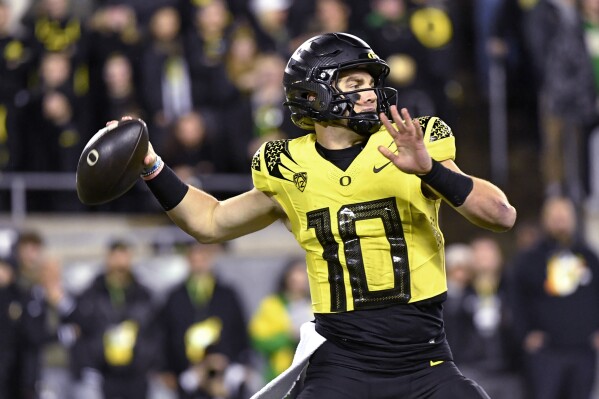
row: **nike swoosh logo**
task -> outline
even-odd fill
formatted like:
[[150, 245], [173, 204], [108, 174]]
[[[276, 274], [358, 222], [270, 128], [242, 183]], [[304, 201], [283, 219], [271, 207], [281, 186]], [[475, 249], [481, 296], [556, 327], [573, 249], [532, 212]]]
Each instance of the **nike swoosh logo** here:
[[435, 361], [431, 360], [430, 362], [430, 366], [433, 367], [441, 364], [445, 362], [443, 361]]
[[380, 167], [373, 166], [373, 171], [374, 173], [378, 173], [391, 163], [391, 161], [388, 162]]
[[[378, 173], [391, 163], [391, 161], [388, 162], [380, 167], [373, 166], [373, 171], [374, 173]], [[390, 141], [392, 142], [387, 146], [387, 148], [391, 148], [391, 147], [394, 143], [394, 141]], [[398, 151], [397, 148], [394, 152], [394, 153]]]

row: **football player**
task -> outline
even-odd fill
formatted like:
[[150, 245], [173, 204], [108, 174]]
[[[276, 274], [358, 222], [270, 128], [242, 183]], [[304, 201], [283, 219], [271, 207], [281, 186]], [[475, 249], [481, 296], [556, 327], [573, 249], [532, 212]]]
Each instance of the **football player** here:
[[[207, 193], [182, 182], [151, 148], [146, 156], [143, 176], [154, 195], [174, 222], [200, 242], [217, 242], [232, 239], [261, 229], [282, 219], [306, 253], [316, 332], [326, 339], [310, 357], [300, 398], [398, 398], [463, 399], [488, 397], [481, 387], [463, 376], [453, 362], [443, 329], [442, 306], [447, 290], [444, 263], [444, 239], [439, 227], [438, 210], [443, 201], [476, 225], [497, 232], [509, 230], [515, 222], [516, 212], [502, 191], [490, 182], [463, 173], [454, 161], [456, 151], [453, 131], [438, 117], [426, 116], [413, 119], [406, 109], [398, 110], [394, 103], [396, 91], [383, 85], [390, 69], [363, 40], [345, 33], [325, 33], [309, 39], [296, 50], [287, 64], [283, 83], [293, 122], [309, 132], [300, 138], [266, 142], [255, 155], [251, 165], [254, 188], [245, 193], [220, 202]], [[275, 397], [276, 389], [259, 397]]]

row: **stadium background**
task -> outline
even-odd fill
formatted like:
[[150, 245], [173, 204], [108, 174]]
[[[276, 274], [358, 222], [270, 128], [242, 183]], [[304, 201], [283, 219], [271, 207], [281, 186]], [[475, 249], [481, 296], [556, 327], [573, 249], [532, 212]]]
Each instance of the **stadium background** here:
[[[431, 7], [444, 13], [451, 22], [452, 30], [444, 31], [444, 17], [425, 19], [430, 24], [428, 33], [422, 34], [433, 42], [422, 51], [451, 50], [451, 60], [442, 87], [416, 87], [416, 93], [428, 94], [428, 100], [414, 101], [414, 106], [427, 109], [427, 101], [435, 101], [440, 92], [444, 98], [435, 108], [452, 126], [458, 141], [458, 162], [463, 170], [494, 181], [504, 189], [519, 212], [519, 222], [535, 221], [545, 193], [539, 174], [539, 134], [536, 130], [536, 110], [517, 97], [535, 96], [533, 85], [524, 85], [509, 68], [509, 58], [498, 63], [479, 48], [492, 36], [489, 27], [501, 1], [466, 0], [428, 1], [409, 2], [411, 12]], [[0, 255], [7, 257], [20, 229], [36, 229], [44, 236], [48, 251], [63, 260], [65, 286], [74, 293], [84, 288], [100, 267], [106, 244], [116, 237], [126, 237], [136, 245], [136, 273], [159, 297], [184, 276], [183, 260], [172, 250], [176, 244], [190, 240], [161, 213], [143, 184], [136, 186], [123, 202], [123, 207], [83, 208], [76, 201], [74, 170], [24, 170], [6, 163], [0, 175]], [[226, 253], [217, 261], [219, 274], [238, 288], [244, 299], [245, 310], [249, 316], [255, 310], [259, 300], [272, 290], [274, 280], [287, 256], [302, 253], [291, 235], [278, 223], [261, 232], [229, 242]], [[222, 172], [218, 170], [191, 176], [193, 182], [223, 198], [243, 191], [251, 185], [249, 174], [242, 171]], [[586, 195], [577, 204], [583, 226], [582, 233], [594, 247], [599, 249], [599, 206], [591, 181], [586, 181]], [[447, 207], [443, 208], [441, 217], [447, 243], [466, 242], [481, 233]], [[231, 1], [230, 6], [237, 9], [241, 19], [246, 11], [254, 14], [296, 6], [302, 1]], [[99, 7], [118, 3], [109, 1], [72, 0], [68, 12], [84, 21]], [[184, 1], [132, 1], [126, 1], [137, 13], [140, 22], [149, 19], [153, 10], [166, 5], [181, 6]], [[360, 28], [370, 10], [371, 1], [345, 1], [353, 27]], [[16, 15], [30, 16], [29, 6], [37, 6], [33, 1], [7, 1], [13, 9], [11, 31], [21, 32]], [[313, 13], [318, 2], [306, 1], [313, 6], [301, 10], [303, 18], [291, 21], [293, 25], [304, 24], [307, 31], [318, 31]], [[507, 259], [515, 248], [516, 232], [498, 235]], [[53, 197], [72, 205], [51, 209], [39, 205], [41, 199]], [[92, 118], [83, 124], [89, 135], [100, 127]], [[193, 7], [201, 7], [210, 1], [190, 1]], [[406, 59], [393, 59], [398, 69]], [[2, 151], [10, 151], [11, 147], [3, 141]], [[428, 65], [416, 64], [416, 68], [429, 69]], [[241, 126], [242, 129], [253, 130], [254, 126]], [[502, 72], [506, 74], [506, 81], [501, 83]], [[498, 154], [502, 149], [505, 145], [506, 154]], [[503, 132], [493, 122], [506, 128]], [[507, 41], [514, 40], [508, 33]], [[21, 90], [34, 90], [31, 86]]]

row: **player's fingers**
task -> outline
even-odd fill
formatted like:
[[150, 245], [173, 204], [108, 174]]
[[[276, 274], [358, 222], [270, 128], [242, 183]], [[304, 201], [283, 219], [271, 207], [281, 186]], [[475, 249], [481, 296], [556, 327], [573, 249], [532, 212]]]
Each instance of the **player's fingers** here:
[[380, 153], [392, 162], [398, 156], [388, 148], [384, 146], [379, 146], [378, 149]]
[[388, 117], [383, 113], [382, 112], [379, 116], [380, 119], [383, 124], [390, 135], [394, 138], [397, 136], [397, 131], [392, 124]]
[[396, 106], [394, 105], [390, 107], [390, 112], [393, 119], [398, 128], [398, 132], [403, 132], [405, 129], [405, 125], [399, 112]]
[[402, 108], [401, 113], [406, 128], [412, 130], [414, 127], [414, 125], [411, 117], [407, 109], [406, 108]]
[[146, 155], [144, 159], [144, 165], [147, 166], [151, 166], [155, 163], [157, 159], [157, 155], [155, 152], [151, 143], [148, 143], [148, 150]]
[[402, 133], [412, 136], [421, 136], [419, 129], [418, 131], [419, 126], [414, 123], [418, 121], [413, 119], [409, 112], [406, 108], [401, 108], [401, 114], [404, 122], [403, 127]]
[[121, 120], [133, 120], [134, 118], [130, 116], [126, 115], [126, 116], [121, 117]]
[[154, 164], [156, 159], [156, 157], [149, 154], [145, 156], [144, 161], [144, 165], [146, 166], [150, 166]]
[[119, 122], [115, 120], [111, 120], [106, 123], [106, 127], [113, 127], [117, 125], [118, 123]]
[[418, 119], [414, 119], [413, 122], [414, 125], [417, 133], [421, 138], [424, 136], [422, 128]]

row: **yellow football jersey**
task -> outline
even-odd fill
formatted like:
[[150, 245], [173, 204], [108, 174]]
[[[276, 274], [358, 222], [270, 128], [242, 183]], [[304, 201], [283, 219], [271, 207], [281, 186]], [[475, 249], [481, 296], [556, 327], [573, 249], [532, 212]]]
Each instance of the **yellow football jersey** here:
[[[265, 142], [252, 160], [252, 176], [256, 188], [272, 195], [285, 211], [290, 221], [292, 233], [306, 253], [313, 309], [315, 313], [332, 313], [421, 301], [446, 292], [446, 282], [443, 251], [444, 241], [438, 223], [438, 212], [440, 201], [426, 198], [421, 189], [421, 180], [416, 176], [402, 172], [392, 164], [377, 149], [381, 145], [398, 150], [385, 127], [371, 136], [364, 148], [344, 172], [317, 153], [315, 134], [308, 134], [296, 139]], [[425, 133], [424, 139], [431, 157], [439, 161], [455, 158], [455, 141], [450, 127], [437, 117], [420, 117], [419, 121]]]

